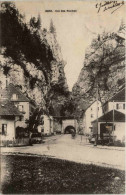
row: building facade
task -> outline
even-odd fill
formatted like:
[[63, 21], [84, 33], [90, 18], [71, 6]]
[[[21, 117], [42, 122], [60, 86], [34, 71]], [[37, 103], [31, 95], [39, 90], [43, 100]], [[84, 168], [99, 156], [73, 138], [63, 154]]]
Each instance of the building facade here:
[[41, 123], [42, 124], [38, 125], [38, 132], [42, 133], [44, 135], [50, 135], [54, 133], [54, 129], [53, 118], [54, 117], [50, 116], [43, 114], [45, 115], [41, 115]]
[[110, 99], [106, 102], [105, 103], [103, 106], [103, 110], [105, 114], [106, 113], [114, 109], [115, 110], [116, 110], [125, 114], [125, 88], [122, 89]]
[[23, 127], [25, 128], [27, 126], [26, 121], [29, 120], [30, 114], [32, 114], [35, 108], [35, 104], [34, 106], [33, 103], [30, 102], [30, 99], [25, 96], [21, 91], [22, 90], [17, 89], [14, 85], [10, 83], [11, 84], [7, 84], [6, 87], [2, 88], [1, 87], [0, 93], [1, 101], [5, 101], [6, 100], [12, 103], [13, 103], [13, 104], [18, 110], [21, 114], [20, 120], [16, 123], [16, 126]]
[[93, 121], [99, 117], [102, 116], [103, 112], [102, 111], [102, 106], [100, 101], [95, 101], [89, 106], [88, 106], [83, 115], [83, 120], [82, 125], [83, 123], [83, 128], [84, 134], [90, 134], [92, 130], [92, 121]]
[[16, 137], [16, 127], [17, 123], [20, 119], [21, 116], [22, 118], [22, 115], [14, 105], [13, 103], [6, 101], [1, 101], [0, 104], [0, 135], [1, 139], [0, 139], [1, 141], [14, 140]]
[[93, 129], [93, 134], [97, 135], [99, 139], [111, 136], [116, 140], [121, 140], [119, 141], [124, 142], [125, 140], [125, 88], [122, 88], [122, 89], [106, 102], [103, 106], [103, 108], [104, 114], [96, 120], [92, 121]]
[[[0, 90], [0, 99], [1, 107], [0, 118], [0, 122], [1, 138], [5, 140], [13, 140], [17, 138], [19, 128], [26, 128], [27, 126], [27, 125], [26, 121], [29, 120], [30, 115], [32, 114], [35, 108], [35, 104], [31, 103], [30, 99], [23, 94], [20, 89], [14, 86], [13, 84], [9, 83], [8, 79], [5, 79], [3, 83], [1, 81]], [[18, 127], [18, 131], [17, 129]]]
[[98, 119], [98, 123], [97, 120], [95, 120], [92, 122], [93, 128], [93, 133], [98, 136], [98, 140], [101, 139], [109, 139], [110, 135], [112, 138], [112, 139], [116, 140], [120, 140], [122, 143], [125, 139], [125, 114], [116, 110], [112, 110], [110, 111], [99, 118]]

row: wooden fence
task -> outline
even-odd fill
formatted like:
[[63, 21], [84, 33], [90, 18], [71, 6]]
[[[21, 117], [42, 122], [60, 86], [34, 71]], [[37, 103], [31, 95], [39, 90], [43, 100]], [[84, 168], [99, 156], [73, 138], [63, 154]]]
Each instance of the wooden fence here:
[[0, 146], [9, 147], [20, 146], [24, 146], [29, 145], [29, 138], [21, 138], [19, 139], [18, 137], [17, 139], [11, 140], [0, 140]]

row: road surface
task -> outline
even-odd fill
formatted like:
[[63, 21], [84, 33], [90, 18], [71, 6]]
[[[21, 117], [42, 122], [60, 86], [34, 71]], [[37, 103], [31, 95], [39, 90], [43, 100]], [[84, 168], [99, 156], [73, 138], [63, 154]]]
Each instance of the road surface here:
[[10, 153], [16, 155], [14, 154], [21, 155], [44, 155], [49, 156], [55, 158], [63, 159], [81, 163], [92, 164], [109, 167], [125, 170], [125, 149], [123, 148], [119, 148], [100, 146], [97, 147], [92, 145], [87, 142], [86, 138], [83, 137], [81, 141], [81, 136], [79, 135], [74, 139], [72, 139], [70, 134], [66, 134], [68, 135], [58, 135], [46, 138], [46, 140], [44, 144], [36, 144], [32, 146], [22, 147], [5, 148], [1, 148], [2, 155], [3, 154], [8, 154]]

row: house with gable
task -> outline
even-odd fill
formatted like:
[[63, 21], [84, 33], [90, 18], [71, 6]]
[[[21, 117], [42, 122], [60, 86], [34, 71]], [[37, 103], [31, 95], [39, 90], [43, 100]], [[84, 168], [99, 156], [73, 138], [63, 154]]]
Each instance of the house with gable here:
[[1, 139], [8, 140], [12, 140], [16, 139], [17, 133], [17, 127], [23, 128], [27, 127], [26, 119], [27, 120], [28, 120], [30, 116], [34, 111], [34, 110], [36, 107], [35, 103], [33, 102], [28, 98], [17, 88], [11, 83], [9, 84], [6, 78], [6, 82], [1, 82], [0, 91], [0, 104], [1, 108], [0, 113], [0, 125]]
[[125, 113], [125, 87], [121, 88], [123, 89], [120, 89], [118, 93], [117, 93], [106, 102], [103, 104], [103, 112], [106, 113], [114, 109], [115, 110], [119, 111], [120, 112]]
[[29, 119], [30, 113], [30, 100], [18, 89], [12, 84], [10, 83], [11, 84], [7, 84], [5, 88], [1, 88], [0, 92], [1, 100], [3, 101], [7, 100], [12, 103], [13, 103], [13, 104], [18, 110], [22, 115], [22, 116], [18, 122], [17, 122], [16, 126], [25, 127], [28, 125], [24, 122], [28, 119]]
[[107, 140], [111, 136], [112, 139], [117, 140], [121, 140], [119, 141], [123, 142], [125, 138], [125, 114], [116, 110], [112, 110], [108, 112], [102, 116], [98, 118], [98, 122], [97, 120], [92, 121], [93, 130], [93, 134], [97, 135], [98, 136], [98, 140], [102, 139]]
[[104, 114], [96, 120], [92, 121], [93, 130], [93, 134], [97, 134], [99, 140], [100, 139], [107, 139], [111, 136], [113, 140], [119, 140], [122, 142], [126, 141], [125, 140], [125, 89], [124, 87], [121, 89], [113, 96], [106, 102], [105, 102], [103, 106], [103, 110]]

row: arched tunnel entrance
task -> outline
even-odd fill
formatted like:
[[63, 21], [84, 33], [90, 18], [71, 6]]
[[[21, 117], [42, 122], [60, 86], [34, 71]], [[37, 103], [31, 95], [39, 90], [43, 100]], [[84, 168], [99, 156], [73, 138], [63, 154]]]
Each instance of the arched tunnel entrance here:
[[76, 134], [76, 129], [72, 126], [67, 126], [64, 131], [64, 134], [70, 134], [74, 131]]
[[63, 119], [62, 120], [62, 133], [67, 134], [65, 133], [70, 133], [71, 135], [72, 131], [75, 131], [76, 134], [77, 126], [77, 120], [72, 118], [65, 118]]

